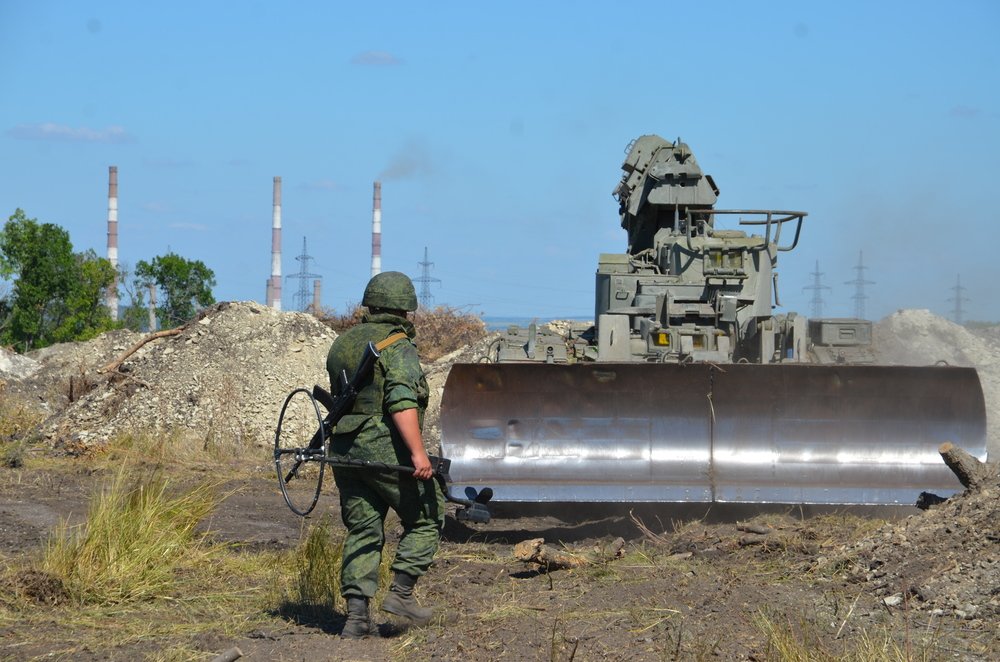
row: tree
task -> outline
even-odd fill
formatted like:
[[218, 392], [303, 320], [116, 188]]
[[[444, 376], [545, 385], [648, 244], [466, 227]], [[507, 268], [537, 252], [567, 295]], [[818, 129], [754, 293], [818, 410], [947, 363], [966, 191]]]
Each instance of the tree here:
[[59, 226], [30, 219], [18, 208], [0, 232], [0, 276], [15, 277], [12, 292], [0, 311], [5, 317], [0, 322], [0, 342], [13, 345], [26, 351], [60, 341], [88, 339], [114, 326], [107, 308], [101, 302], [114, 280], [114, 270], [107, 260], [96, 256], [93, 251], [75, 254], [68, 233]]
[[216, 283], [213, 271], [202, 262], [197, 260], [188, 260], [172, 252], [153, 258], [152, 263], [141, 260], [136, 264], [135, 273], [138, 280], [144, 284], [155, 284], [159, 291], [157, 311], [161, 328], [173, 328], [194, 316], [197, 307], [205, 307], [215, 302], [211, 289]]

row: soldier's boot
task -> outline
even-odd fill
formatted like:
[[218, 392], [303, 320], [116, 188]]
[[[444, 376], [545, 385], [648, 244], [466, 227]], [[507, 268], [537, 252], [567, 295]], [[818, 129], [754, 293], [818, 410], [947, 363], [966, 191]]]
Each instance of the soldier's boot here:
[[421, 607], [413, 596], [413, 591], [417, 578], [406, 573], [396, 572], [392, 581], [389, 591], [382, 604], [381, 610], [405, 619], [413, 626], [423, 626], [430, 622], [433, 615], [433, 609]]
[[369, 613], [369, 599], [366, 597], [351, 596], [347, 598], [347, 618], [342, 631], [341, 636], [345, 638], [356, 639], [364, 637], [376, 633], [376, 629], [371, 621]]

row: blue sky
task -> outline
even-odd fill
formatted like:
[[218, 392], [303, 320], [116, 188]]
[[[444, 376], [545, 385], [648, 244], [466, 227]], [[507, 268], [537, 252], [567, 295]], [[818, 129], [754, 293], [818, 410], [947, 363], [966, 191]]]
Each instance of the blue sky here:
[[[673, 2], [592, 3], [72, 2], [1, 0], [0, 16], [0, 213], [4, 219], [20, 206], [31, 217], [67, 228], [77, 249], [105, 250], [108, 165], [119, 167], [119, 254], [130, 265], [171, 250], [214, 269], [218, 300], [262, 300], [270, 266], [271, 181], [283, 177], [284, 275], [298, 273], [303, 236], [313, 259], [308, 269], [323, 276], [323, 305], [340, 310], [359, 300], [369, 273], [372, 182], [383, 181], [383, 267], [419, 276], [424, 246], [431, 253], [434, 301], [496, 316], [587, 317], [593, 310], [593, 282], [598, 254], [625, 249], [612, 193], [628, 141], [647, 132], [685, 140], [722, 190], [718, 207], [800, 209], [809, 212], [799, 249], [780, 256], [780, 291], [784, 309], [810, 313], [811, 275], [817, 260], [824, 275], [825, 315], [852, 315], [854, 266], [864, 250], [870, 318], [911, 306], [949, 314], [956, 276], [961, 275], [966, 319], [1000, 320], [997, 189], [1000, 172], [1000, 2], [683, 3]], [[298, 280], [284, 279], [284, 306], [291, 309]]]

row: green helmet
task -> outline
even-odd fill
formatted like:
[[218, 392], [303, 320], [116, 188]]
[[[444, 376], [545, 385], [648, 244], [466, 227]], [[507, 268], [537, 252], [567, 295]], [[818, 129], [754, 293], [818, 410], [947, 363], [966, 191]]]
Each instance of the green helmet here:
[[418, 304], [415, 289], [410, 278], [401, 272], [391, 271], [377, 274], [367, 284], [362, 301], [362, 305], [371, 308], [381, 308], [408, 311], [416, 311]]

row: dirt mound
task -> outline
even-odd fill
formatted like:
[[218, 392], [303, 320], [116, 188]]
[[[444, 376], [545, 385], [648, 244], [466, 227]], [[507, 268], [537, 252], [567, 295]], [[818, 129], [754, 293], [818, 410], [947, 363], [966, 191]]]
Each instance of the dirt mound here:
[[142, 334], [123, 329], [109, 332], [89, 341], [81, 342], [61, 343], [30, 352], [24, 356], [15, 355], [10, 358], [23, 368], [20, 373], [14, 372], [7, 375], [7, 393], [35, 405], [48, 415], [60, 411], [93, 387], [98, 379], [96, 371], [141, 338]]
[[1000, 454], [1000, 329], [986, 329], [975, 333], [959, 325], [924, 310], [900, 310], [877, 323], [874, 327], [876, 356], [879, 363], [918, 366], [931, 365], [942, 362], [951, 365], [977, 368], [986, 403], [988, 446], [991, 459], [996, 459]]
[[993, 477], [980, 487], [955, 496], [923, 513], [886, 526], [848, 550], [850, 580], [865, 586], [866, 590], [882, 598], [885, 606], [911, 609], [987, 623], [996, 623], [1000, 616], [1000, 465], [990, 464]]
[[[325, 357], [335, 334], [308, 313], [280, 312], [253, 302], [219, 303], [188, 324], [178, 335], [158, 339], [143, 346], [110, 375], [86, 374], [94, 383], [94, 388], [43, 425], [43, 434], [58, 445], [77, 449], [103, 443], [116, 433], [151, 430], [172, 431], [202, 439], [207, 443], [224, 442], [254, 445], [269, 444], [278, 411], [286, 394], [295, 387], [326, 383]], [[90, 367], [104, 365], [139, 337], [118, 338], [108, 334], [85, 345]], [[99, 351], [100, 347], [114, 348], [112, 352]]]

